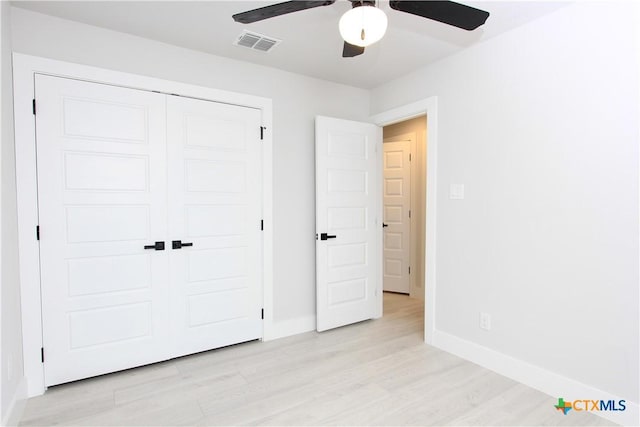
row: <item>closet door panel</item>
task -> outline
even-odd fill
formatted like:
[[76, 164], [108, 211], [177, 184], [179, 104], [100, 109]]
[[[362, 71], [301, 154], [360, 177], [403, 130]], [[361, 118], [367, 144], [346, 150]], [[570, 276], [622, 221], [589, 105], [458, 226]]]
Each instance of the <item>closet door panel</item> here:
[[43, 334], [45, 385], [52, 385], [155, 362], [169, 357], [169, 338], [168, 251], [145, 250], [143, 246], [165, 240], [167, 233], [165, 95], [49, 76], [36, 75], [37, 114], [36, 118]]
[[169, 230], [170, 240], [193, 245], [171, 249], [170, 266], [174, 355], [178, 356], [259, 338], [262, 334], [261, 308], [262, 292], [261, 179], [260, 110], [180, 97], [167, 97], [168, 121], [167, 125], [169, 169]]

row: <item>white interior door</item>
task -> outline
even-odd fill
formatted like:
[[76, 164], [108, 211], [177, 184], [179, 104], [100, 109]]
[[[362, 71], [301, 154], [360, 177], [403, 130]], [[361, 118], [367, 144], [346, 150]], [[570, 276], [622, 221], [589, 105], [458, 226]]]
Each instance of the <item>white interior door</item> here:
[[381, 249], [382, 226], [381, 219], [380, 159], [381, 155], [382, 129], [374, 125], [325, 117], [316, 117], [316, 246], [317, 331], [321, 331], [381, 316], [382, 312], [381, 271], [382, 254]]
[[261, 166], [261, 147], [260, 137], [261, 115], [260, 110], [187, 98], [171, 96], [167, 98], [169, 175], [169, 227], [172, 306], [174, 310], [172, 326], [175, 347], [174, 357], [259, 338], [262, 334], [261, 303], [262, 299]]
[[410, 160], [411, 146], [411, 141], [398, 141], [396, 142], [384, 142], [383, 147], [383, 172], [384, 176], [383, 187], [383, 218], [384, 226], [383, 249], [383, 272], [383, 290], [388, 291], [410, 294], [410, 240], [411, 226], [410, 222], [411, 192], [411, 164]]
[[36, 115], [43, 331], [46, 385], [56, 384], [136, 366], [168, 358], [168, 284], [167, 251], [143, 248], [166, 238], [166, 164], [165, 95], [67, 79], [36, 75], [35, 89], [38, 102]]

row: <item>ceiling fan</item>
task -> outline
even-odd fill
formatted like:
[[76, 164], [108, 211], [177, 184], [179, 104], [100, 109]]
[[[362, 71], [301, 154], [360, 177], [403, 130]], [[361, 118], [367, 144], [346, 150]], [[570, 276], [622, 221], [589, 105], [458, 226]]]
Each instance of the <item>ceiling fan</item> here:
[[[342, 57], [353, 57], [364, 53], [365, 47], [381, 39], [387, 28], [387, 18], [383, 11], [375, 6], [376, 1], [362, 0], [349, 0], [352, 4], [352, 9], [345, 13], [340, 20], [339, 26], [340, 32], [344, 40]], [[416, 1], [390, 0], [389, 4], [392, 9], [430, 19], [470, 31], [475, 29], [484, 24], [489, 16], [488, 12], [465, 5], [451, 1], [431, 0]], [[247, 24], [282, 15], [322, 6], [332, 5], [336, 0], [323, 0], [319, 1], [287, 1], [239, 13], [232, 16], [236, 22]]]

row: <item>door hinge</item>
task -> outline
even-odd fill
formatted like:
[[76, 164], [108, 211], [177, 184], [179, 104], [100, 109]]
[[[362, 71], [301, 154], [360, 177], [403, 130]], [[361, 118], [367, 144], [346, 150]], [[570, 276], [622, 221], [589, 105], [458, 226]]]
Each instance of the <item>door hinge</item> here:
[[409, 210], [408, 213], [409, 218], [411, 218], [411, 210]]
[[33, 115], [36, 115], [36, 101], [34, 98], [32, 101], [32, 109]]
[[409, 265], [408, 269], [408, 273], [411, 274], [411, 268]]
[[413, 160], [412, 159], [412, 156], [410, 152], [409, 154], [409, 161]]
[[261, 319], [264, 319], [264, 310], [262, 307], [261, 312]]
[[264, 140], [264, 130], [267, 128], [263, 126], [260, 126], [260, 139], [263, 140]]
[[43, 364], [45, 360], [44, 357], [44, 349], [45, 348], [41, 347], [41, 361]]
[[260, 229], [262, 232], [264, 229], [264, 220], [261, 220]]
[[40, 240], [40, 229], [38, 224], [36, 227], [36, 236], [37, 240]]

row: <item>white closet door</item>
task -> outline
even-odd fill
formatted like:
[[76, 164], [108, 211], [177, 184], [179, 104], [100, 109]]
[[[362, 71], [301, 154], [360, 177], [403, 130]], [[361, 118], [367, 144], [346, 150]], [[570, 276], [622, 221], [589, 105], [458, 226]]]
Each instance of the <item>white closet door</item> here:
[[36, 117], [43, 329], [46, 386], [132, 367], [168, 358], [168, 252], [143, 248], [166, 238], [166, 160], [165, 95], [67, 79], [38, 75], [35, 84], [37, 107]]
[[170, 250], [172, 317], [175, 356], [201, 351], [262, 337], [261, 303], [262, 299], [261, 164], [261, 146], [260, 137], [261, 115], [260, 110], [180, 97], [171, 96], [167, 98], [168, 120], [167, 126], [169, 167], [169, 240], [181, 242], [182, 247]]

